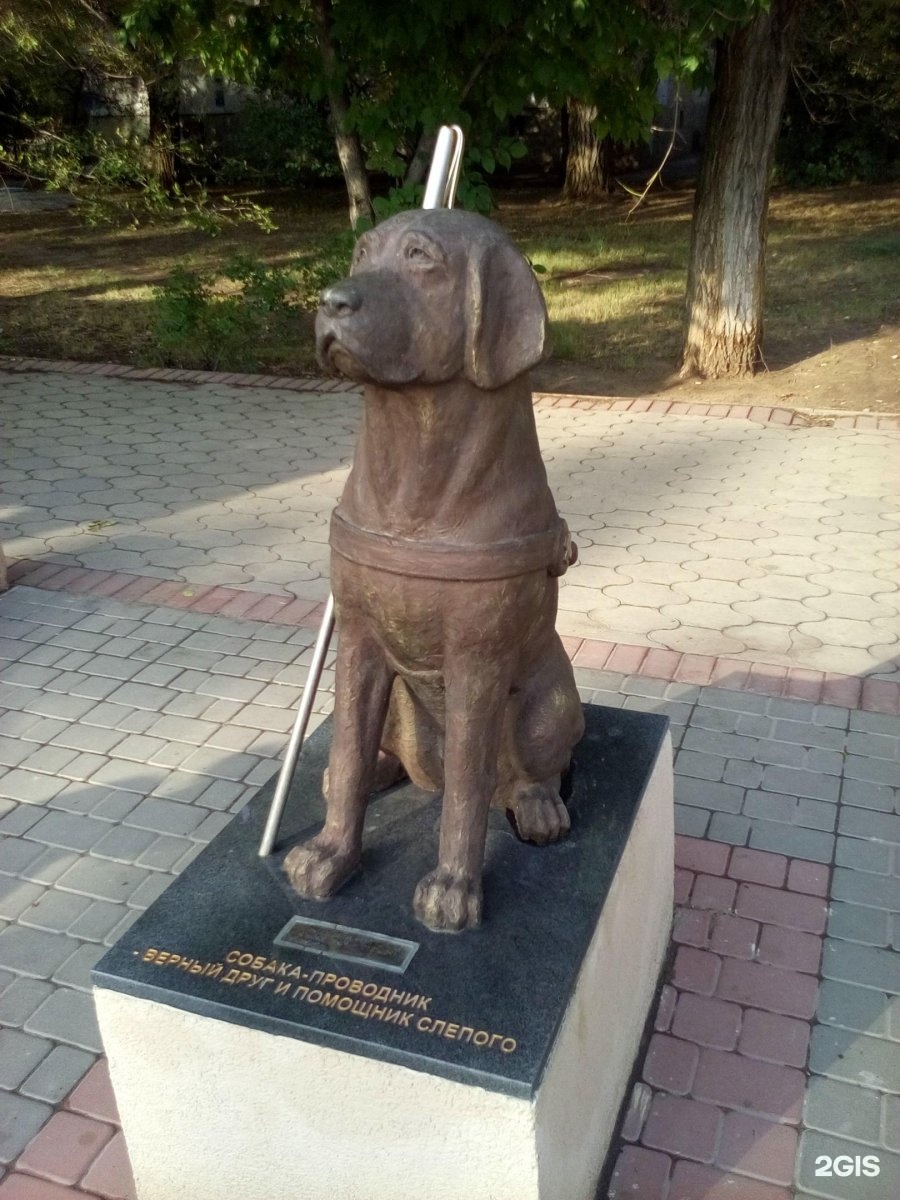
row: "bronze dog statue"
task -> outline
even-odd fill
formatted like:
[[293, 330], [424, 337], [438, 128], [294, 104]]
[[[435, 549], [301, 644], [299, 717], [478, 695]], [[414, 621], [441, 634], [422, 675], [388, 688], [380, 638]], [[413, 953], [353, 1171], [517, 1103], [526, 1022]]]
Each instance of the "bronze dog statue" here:
[[359, 867], [368, 794], [407, 775], [418, 787], [443, 793], [438, 864], [415, 888], [414, 913], [432, 930], [450, 931], [478, 925], [481, 917], [483, 860], [490, 804], [508, 809], [522, 838], [540, 844], [565, 836], [570, 822], [558, 788], [585, 725], [572, 670], [555, 627], [559, 577], [577, 554], [552, 499], [539, 448], [526, 371], [547, 355], [546, 307], [530, 266], [499, 226], [475, 214], [442, 209], [399, 214], [368, 232], [358, 241], [349, 278], [324, 291], [316, 323], [319, 363], [364, 384], [364, 411], [353, 466], [331, 526], [331, 567], [339, 633], [333, 737], [326, 787], [326, 821], [320, 834], [289, 852], [284, 865], [293, 887], [306, 897], [327, 898]]

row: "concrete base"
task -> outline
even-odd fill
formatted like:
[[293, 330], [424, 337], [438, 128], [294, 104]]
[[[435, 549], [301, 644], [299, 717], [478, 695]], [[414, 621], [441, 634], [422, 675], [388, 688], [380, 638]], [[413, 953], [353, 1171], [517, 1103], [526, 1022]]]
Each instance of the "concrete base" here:
[[101, 972], [95, 992], [99, 1020], [136, 1181], [138, 1200], [169, 1200], [181, 1194], [195, 1200], [511, 1200], [591, 1200], [629, 1078], [668, 942], [673, 885], [673, 812], [671, 746], [666, 733], [645, 784], [612, 881], [536, 1084], [529, 1094], [509, 1094], [509, 1086], [480, 1086], [362, 1053], [225, 1020], [106, 986]]

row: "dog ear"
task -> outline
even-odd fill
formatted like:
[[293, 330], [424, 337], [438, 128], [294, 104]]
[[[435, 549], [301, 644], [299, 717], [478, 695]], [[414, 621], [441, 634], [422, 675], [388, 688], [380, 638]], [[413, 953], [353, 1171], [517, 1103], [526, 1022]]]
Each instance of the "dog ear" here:
[[468, 263], [466, 311], [465, 377], [480, 388], [489, 390], [503, 386], [548, 356], [550, 352], [547, 312], [542, 293], [529, 263], [511, 243], [504, 241], [474, 244]]

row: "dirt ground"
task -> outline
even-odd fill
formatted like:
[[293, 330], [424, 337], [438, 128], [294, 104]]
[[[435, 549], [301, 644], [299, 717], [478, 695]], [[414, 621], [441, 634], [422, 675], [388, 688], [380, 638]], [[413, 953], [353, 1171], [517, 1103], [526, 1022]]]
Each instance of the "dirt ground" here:
[[534, 373], [536, 389], [588, 395], [623, 396], [663, 394], [669, 399], [705, 403], [769, 405], [805, 410], [886, 414], [900, 414], [900, 327], [884, 325], [875, 334], [862, 334], [819, 353], [779, 366], [776, 361], [754, 378], [743, 380], [682, 380], [664, 363], [654, 364], [655, 368], [624, 372], [606, 371], [596, 365], [549, 360]]

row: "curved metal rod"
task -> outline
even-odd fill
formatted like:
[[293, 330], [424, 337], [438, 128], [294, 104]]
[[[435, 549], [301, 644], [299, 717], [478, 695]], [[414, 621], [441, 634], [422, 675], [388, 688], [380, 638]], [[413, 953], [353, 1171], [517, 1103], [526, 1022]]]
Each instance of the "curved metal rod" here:
[[[308, 724], [335, 625], [334, 596], [329, 594], [300, 704], [279, 774], [258, 852], [260, 857], [267, 857], [273, 852], [293, 777], [305, 737]], [[426, 209], [445, 207], [453, 208], [461, 168], [464, 146], [464, 133], [458, 125], [440, 127], [422, 205]]]

